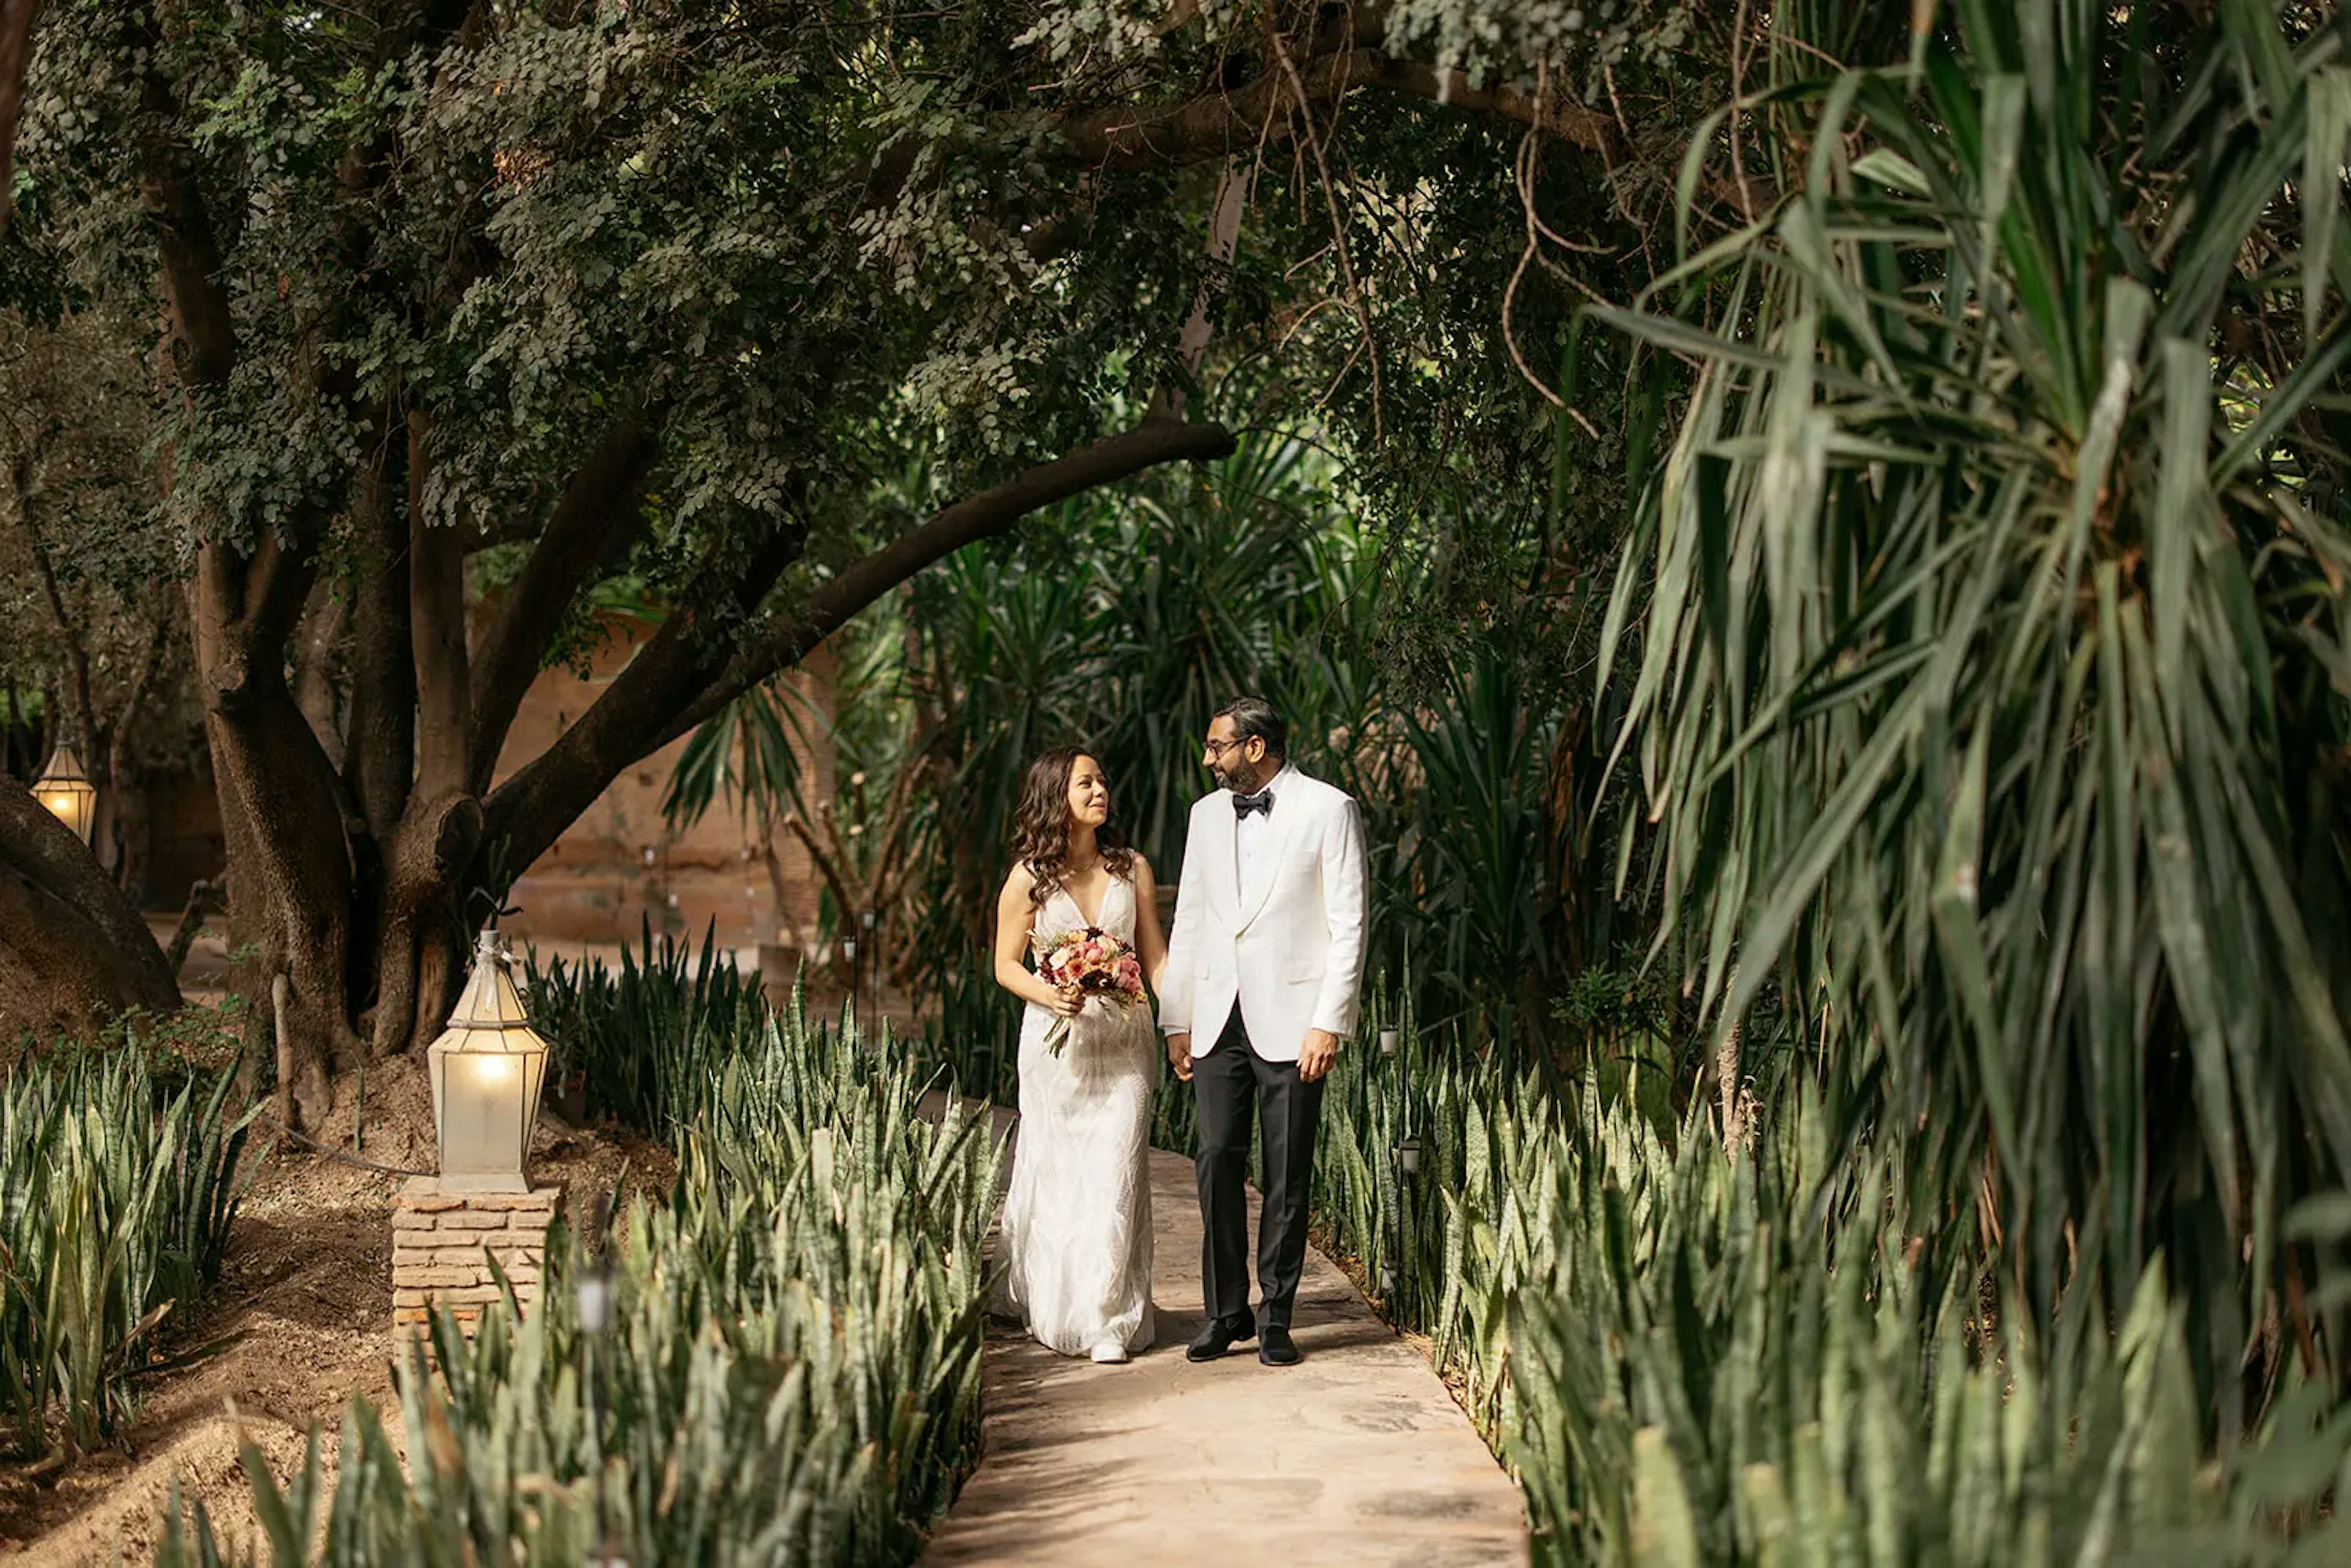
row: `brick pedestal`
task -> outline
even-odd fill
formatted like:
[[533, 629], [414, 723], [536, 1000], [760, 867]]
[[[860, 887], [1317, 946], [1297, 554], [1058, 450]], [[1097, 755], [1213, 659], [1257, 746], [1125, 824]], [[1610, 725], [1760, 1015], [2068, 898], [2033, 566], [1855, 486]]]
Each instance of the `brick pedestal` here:
[[518, 1303], [527, 1311], [538, 1298], [546, 1231], [559, 1210], [561, 1189], [549, 1186], [525, 1194], [444, 1193], [432, 1177], [409, 1178], [392, 1207], [394, 1339], [425, 1332], [429, 1307], [436, 1305], [454, 1315], [469, 1337], [484, 1307], [501, 1299], [486, 1253], [495, 1256], [512, 1285]]

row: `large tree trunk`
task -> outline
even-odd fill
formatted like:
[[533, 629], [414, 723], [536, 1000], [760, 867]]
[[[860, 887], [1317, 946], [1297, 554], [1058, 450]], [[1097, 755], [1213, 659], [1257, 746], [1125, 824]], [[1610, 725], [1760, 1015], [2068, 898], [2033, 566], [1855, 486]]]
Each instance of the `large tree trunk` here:
[[27, 1031], [43, 1040], [63, 1032], [87, 1035], [130, 1008], [167, 1014], [178, 1009], [180, 997], [170, 967], [141, 917], [77, 838], [24, 789], [0, 780], [0, 1036], [14, 1038]]
[[230, 925], [235, 940], [257, 946], [259, 974], [248, 993], [259, 997], [281, 973], [290, 988], [287, 1015], [297, 1076], [290, 1087], [298, 1117], [321, 1118], [330, 1106], [332, 1075], [358, 1054], [351, 1016], [350, 931], [355, 904], [349, 833], [365, 831], [354, 813], [348, 822], [339, 781], [285, 678], [285, 651], [310, 585], [311, 569], [266, 545], [250, 566], [217, 546], [204, 551], [189, 599], [205, 725], [230, 865]]
[[464, 791], [447, 790], [411, 810], [387, 858], [386, 897], [376, 961], [376, 997], [370, 1028], [374, 1053], [380, 1056], [427, 1042], [446, 1019], [462, 970], [459, 925], [468, 936], [476, 924], [459, 904], [460, 890], [482, 839], [483, 811], [479, 800]]
[[286, 1017], [292, 1036], [279, 1053], [298, 1067], [290, 1090], [298, 1118], [312, 1125], [331, 1109], [333, 1076], [357, 1059], [357, 1039], [350, 1026], [350, 964], [354, 904], [348, 852], [331, 784], [307, 767], [310, 759], [282, 733], [287, 722], [300, 726], [300, 740], [310, 741], [308, 728], [288, 695], [278, 710], [242, 715], [209, 712], [206, 726], [230, 864], [230, 927], [233, 942], [257, 949], [255, 967], [243, 988], [257, 998], [282, 974], [290, 988]]

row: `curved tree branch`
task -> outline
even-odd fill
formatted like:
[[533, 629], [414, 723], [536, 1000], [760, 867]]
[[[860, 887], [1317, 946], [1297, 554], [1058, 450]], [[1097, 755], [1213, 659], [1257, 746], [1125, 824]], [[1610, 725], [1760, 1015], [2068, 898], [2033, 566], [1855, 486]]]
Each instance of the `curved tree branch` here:
[[172, 605], [166, 600], [155, 609], [156, 619], [143, 662], [116, 716], [102, 731], [105, 737], [107, 780], [120, 787], [129, 782], [129, 747], [148, 699], [160, 678], [174, 625]]
[[[1295, 62], [1296, 84], [1280, 66], [1244, 84], [1163, 105], [1122, 104], [1052, 116], [1046, 123], [1045, 155], [1060, 162], [1113, 170], [1188, 165], [1289, 141], [1298, 124], [1285, 110], [1297, 103], [1319, 108], [1364, 87], [1375, 87], [1475, 112], [1500, 115], [1554, 134], [1588, 152], [1604, 152], [1616, 139], [1609, 118], [1570, 100], [1544, 100], [1510, 86], [1473, 87], [1465, 72], [1389, 54], [1378, 45], [1378, 17], [1367, 17], [1350, 47], [1307, 55]], [[875, 160], [865, 183], [867, 200], [877, 204], [895, 199], [931, 142], [902, 141]]]
[[[622, 770], [662, 744], [655, 737], [665, 716], [691, 700], [723, 658], [698, 604], [690, 602], [675, 610], [573, 724], [545, 751], [493, 790], [485, 803], [489, 816], [484, 841], [504, 841], [512, 864], [528, 865], [545, 851]], [[734, 580], [731, 597], [736, 612], [748, 614], [805, 549], [806, 525], [796, 523], [766, 542]]]
[[[1149, 419], [1137, 427], [1042, 465], [945, 509], [912, 533], [853, 563], [810, 596], [796, 614], [775, 620], [748, 651], [730, 657], [705, 654], [691, 611], [674, 616], [587, 711], [547, 751], [490, 792], [485, 841], [505, 841], [511, 863], [528, 864], [544, 852], [622, 769], [690, 729], [739, 695], [799, 658], [881, 595], [963, 545], [1008, 531], [1029, 513], [1089, 489], [1120, 480], [1161, 463], [1217, 457], [1233, 451], [1235, 438], [1220, 426]], [[746, 576], [747, 607], [764, 594], [791, 559], [770, 553]]]
[[[139, 135], [141, 202], [156, 224], [172, 358], [184, 389], [191, 391], [225, 386], [236, 361], [238, 344], [218, 246], [191, 155], [171, 133], [181, 110], [172, 85], [151, 63], [141, 80], [142, 125]], [[161, 39], [152, 35], [138, 41], [152, 61]]]
[[1032, 469], [945, 509], [911, 533], [851, 564], [808, 596], [797, 613], [777, 621], [753, 649], [730, 660], [705, 691], [668, 720], [648, 751], [692, 730], [750, 688], [806, 656], [817, 644], [887, 591], [965, 545], [1008, 532], [1030, 512], [1167, 462], [1208, 460], [1230, 455], [1237, 443], [1222, 425], [1154, 419]]
[[1614, 126], [1608, 117], [1567, 99], [1538, 100], [1537, 97], [1508, 85], [1473, 88], [1465, 73], [1428, 64], [1384, 56], [1373, 83], [1387, 89], [1476, 112], [1495, 114], [1552, 133], [1590, 152], [1607, 151], [1614, 139]]
[[[18, 456], [12, 477], [17, 497], [19, 518], [38, 580], [65, 653], [76, 718], [74, 742], [88, 768], [105, 768], [107, 760], [98, 750], [99, 716], [95, 710], [89, 653], [80, 628], [66, 604], [55, 568], [35, 511], [35, 450], [28, 449]], [[111, 778], [100, 777], [97, 782], [109, 783]]]

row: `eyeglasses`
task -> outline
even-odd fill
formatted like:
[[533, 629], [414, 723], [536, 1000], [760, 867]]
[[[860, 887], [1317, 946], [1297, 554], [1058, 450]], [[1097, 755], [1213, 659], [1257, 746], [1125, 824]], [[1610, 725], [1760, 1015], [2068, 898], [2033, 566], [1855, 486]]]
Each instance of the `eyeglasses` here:
[[1230, 741], [1221, 741], [1210, 739], [1203, 741], [1204, 748], [1213, 757], [1220, 759], [1227, 751], [1246, 746], [1249, 737]]

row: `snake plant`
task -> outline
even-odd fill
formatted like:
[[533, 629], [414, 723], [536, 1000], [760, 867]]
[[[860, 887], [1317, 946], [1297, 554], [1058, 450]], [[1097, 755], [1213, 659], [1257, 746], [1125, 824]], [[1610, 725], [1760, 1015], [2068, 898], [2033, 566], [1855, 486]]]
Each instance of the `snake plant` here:
[[132, 1381], [153, 1359], [160, 1327], [174, 1312], [183, 1314], [218, 1273], [231, 1220], [244, 1188], [237, 1172], [252, 1114], [234, 1103], [233, 1074], [198, 1071], [175, 1086], [162, 1082], [141, 1051], [75, 1053], [56, 1062], [30, 1057], [0, 1074], [0, 1392], [20, 1450], [59, 1464], [117, 1436], [131, 1408]]
[[[255, 1555], [223, 1550], [203, 1510], [174, 1498], [158, 1563], [577, 1563], [594, 1552], [646, 1563], [906, 1563], [976, 1458], [978, 1444], [983, 1242], [997, 1191], [998, 1154], [985, 1120], [951, 1112], [940, 1125], [918, 1117], [919, 1067], [888, 1043], [810, 1025], [796, 1005], [776, 1011], [708, 973], [683, 983], [667, 960], [595, 978], [569, 1000], [611, 1041], [648, 1020], [687, 1020], [648, 1081], [681, 1159], [667, 1197], [636, 1200], [604, 1247], [559, 1226], [549, 1240], [540, 1304], [487, 1312], [471, 1342], [444, 1316], [398, 1375], [406, 1468], [378, 1412], [357, 1401], [346, 1417], [332, 1494], [321, 1484], [317, 1436], [304, 1472], [281, 1480], [250, 1450], [245, 1461], [266, 1537]], [[609, 1319], [594, 1327], [580, 1286], [610, 1291]]]

